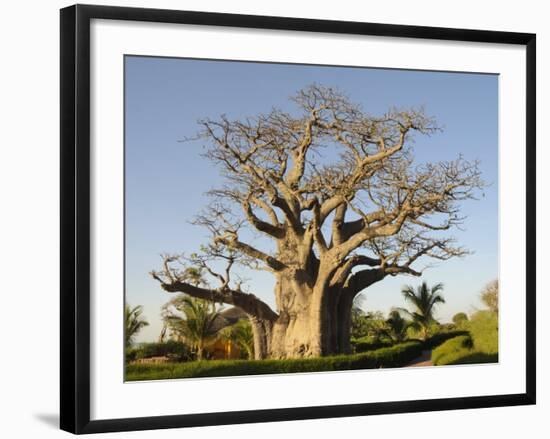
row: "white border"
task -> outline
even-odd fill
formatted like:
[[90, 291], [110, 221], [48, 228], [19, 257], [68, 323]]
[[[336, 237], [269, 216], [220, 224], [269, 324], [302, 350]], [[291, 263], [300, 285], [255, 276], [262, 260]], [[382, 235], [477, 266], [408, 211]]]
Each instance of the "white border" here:
[[[240, 410], [358, 403], [517, 393], [525, 393], [525, 266], [525, 244], [525, 216], [525, 49], [515, 46], [275, 31], [252, 30], [153, 23], [93, 20], [91, 27], [91, 105], [92, 215], [91, 230], [92, 266], [91, 305], [91, 419], [104, 419]], [[502, 294], [500, 300], [500, 364], [435, 368], [353, 371], [330, 373], [178, 380], [143, 383], [123, 383], [122, 353], [123, 349], [123, 131], [123, 54], [129, 54], [346, 65], [499, 73], [499, 128], [500, 180], [500, 282]]]

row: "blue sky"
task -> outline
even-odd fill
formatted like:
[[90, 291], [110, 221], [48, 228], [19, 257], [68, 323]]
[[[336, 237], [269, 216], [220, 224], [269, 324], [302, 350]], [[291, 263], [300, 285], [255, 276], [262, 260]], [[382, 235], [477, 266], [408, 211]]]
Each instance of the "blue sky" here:
[[[446, 302], [436, 313], [442, 321], [448, 321], [458, 311], [470, 312], [480, 305], [478, 295], [483, 286], [498, 275], [498, 76], [479, 74], [237, 62], [126, 56], [125, 62], [126, 246], [126, 301], [132, 305], [143, 305], [145, 315], [150, 324], [137, 336], [137, 341], [154, 341], [161, 331], [160, 307], [171, 298], [147, 273], [160, 267], [160, 253], [191, 253], [208, 240], [207, 232], [188, 223], [209, 202], [204, 193], [223, 182], [215, 165], [199, 155], [204, 151], [202, 141], [179, 142], [198, 133], [198, 119], [226, 114], [230, 118], [240, 118], [270, 111], [272, 107], [294, 110], [287, 97], [313, 83], [339, 88], [370, 114], [382, 114], [391, 107], [424, 107], [427, 114], [435, 117], [444, 130], [430, 137], [416, 136], [413, 153], [419, 162], [455, 159], [460, 153], [468, 160], [480, 159], [483, 179], [489, 184], [480, 200], [464, 202], [462, 212], [468, 216], [462, 231], [452, 231], [460, 244], [475, 252], [467, 257], [443, 262], [425, 271], [422, 279], [405, 276], [387, 278], [365, 291], [364, 310], [388, 312], [393, 306], [405, 306], [399, 290], [406, 284], [418, 285], [424, 279], [430, 283], [443, 282]], [[274, 304], [272, 292], [273, 278], [267, 273], [248, 273], [250, 290], [270, 304]]]

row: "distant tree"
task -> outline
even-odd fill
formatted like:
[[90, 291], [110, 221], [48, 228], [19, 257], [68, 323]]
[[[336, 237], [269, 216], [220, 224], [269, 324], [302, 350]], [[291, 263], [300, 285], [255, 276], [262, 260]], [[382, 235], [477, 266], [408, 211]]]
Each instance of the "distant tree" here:
[[481, 300], [490, 311], [498, 314], [498, 301], [499, 285], [498, 280], [493, 280], [486, 285], [482, 291], [480, 295]]
[[163, 325], [163, 326], [159, 335], [158, 343], [164, 343], [166, 339], [166, 337], [167, 329], [168, 329], [166, 325]]
[[127, 348], [131, 346], [134, 338], [140, 330], [144, 327], [150, 324], [142, 317], [143, 309], [141, 305], [136, 306], [132, 308], [130, 305], [126, 304], [125, 309], [125, 347]]
[[383, 314], [379, 311], [375, 311], [371, 312], [363, 313], [356, 324], [356, 332], [355, 339], [366, 337], [370, 338], [373, 342], [379, 342], [388, 337], [387, 332], [387, 324]]
[[364, 295], [360, 294], [354, 298], [352, 309], [351, 330], [351, 338], [358, 339], [365, 337], [369, 337], [375, 340], [379, 340], [387, 336], [387, 332], [386, 321], [381, 311], [375, 311], [365, 312], [363, 309], [365, 299]]
[[205, 300], [195, 298], [185, 295], [178, 295], [163, 307], [163, 320], [173, 333], [180, 337], [187, 343], [192, 346], [195, 351], [198, 360], [202, 360], [204, 356], [204, 349], [206, 344], [216, 339], [220, 328], [215, 321], [221, 317], [215, 303]]
[[352, 306], [351, 315], [351, 337], [356, 338], [360, 338], [366, 336], [368, 332], [368, 324], [366, 314], [362, 308], [364, 301], [364, 295], [360, 294], [354, 298]]
[[394, 342], [399, 343], [404, 341], [407, 337], [407, 331], [411, 323], [407, 319], [403, 318], [398, 310], [392, 310], [389, 315], [387, 321], [386, 319], [388, 337]]
[[366, 316], [368, 334], [366, 334], [376, 341], [382, 341], [387, 335], [387, 324], [383, 314], [379, 310], [374, 312], [367, 312]]
[[464, 322], [468, 321], [468, 315], [463, 312], [459, 312], [453, 316], [452, 320], [455, 325], [458, 326], [462, 325]]
[[412, 319], [412, 323], [420, 332], [421, 338], [425, 340], [428, 335], [429, 327], [437, 323], [434, 317], [434, 312], [435, 306], [439, 303], [445, 303], [444, 297], [440, 294], [443, 289], [443, 284], [439, 283], [430, 288], [425, 281], [415, 289], [411, 286], [406, 286], [402, 289], [402, 293], [406, 301], [410, 302], [413, 306], [412, 312], [404, 308], [399, 308], [399, 310], [407, 314]]

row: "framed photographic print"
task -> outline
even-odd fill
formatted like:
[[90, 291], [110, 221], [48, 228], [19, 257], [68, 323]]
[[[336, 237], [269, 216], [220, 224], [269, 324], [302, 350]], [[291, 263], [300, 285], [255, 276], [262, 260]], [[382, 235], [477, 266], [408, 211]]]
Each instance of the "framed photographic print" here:
[[61, 10], [61, 428], [74, 433], [86, 433], [516, 405], [535, 404], [535, 38], [533, 34], [163, 10], [76, 5]]

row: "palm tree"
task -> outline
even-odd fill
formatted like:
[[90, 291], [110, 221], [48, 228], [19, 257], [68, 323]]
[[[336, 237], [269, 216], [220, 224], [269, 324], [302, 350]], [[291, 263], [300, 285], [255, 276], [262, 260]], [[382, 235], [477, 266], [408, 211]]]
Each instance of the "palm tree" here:
[[130, 347], [133, 341], [133, 339], [142, 328], [150, 324], [143, 318], [141, 316], [143, 312], [143, 307], [139, 305], [133, 308], [127, 304], [125, 306], [125, 347]]
[[[215, 303], [205, 300], [195, 298], [182, 294], [173, 299], [164, 307], [165, 311], [163, 317], [166, 325], [175, 333], [185, 340], [196, 351], [197, 359], [202, 361], [205, 346], [216, 338], [220, 327], [216, 321], [221, 317]], [[177, 313], [169, 310], [170, 305], [174, 308]]]
[[227, 327], [222, 330], [222, 335], [224, 339], [239, 347], [242, 352], [245, 352], [248, 359], [254, 359], [254, 342], [252, 326], [248, 319], [241, 319], [236, 323]]
[[452, 318], [452, 320], [456, 327], [459, 327], [465, 324], [463, 323], [466, 322], [469, 320], [467, 314], [463, 312], [458, 312], [460, 313], [456, 313]]
[[407, 331], [411, 323], [407, 320], [403, 318], [398, 310], [392, 310], [389, 315], [386, 321], [387, 327], [387, 334], [391, 339], [394, 343], [400, 343], [404, 341], [407, 337]]
[[436, 304], [446, 302], [440, 293], [443, 289], [443, 284], [439, 283], [430, 288], [425, 281], [415, 289], [410, 285], [406, 286], [402, 289], [402, 293], [406, 301], [410, 302], [414, 307], [413, 312], [403, 308], [399, 308], [399, 310], [409, 315], [412, 320], [412, 325], [419, 329], [423, 340], [427, 339], [429, 326], [436, 322], [434, 315], [434, 309]]

